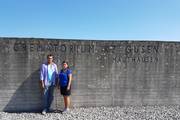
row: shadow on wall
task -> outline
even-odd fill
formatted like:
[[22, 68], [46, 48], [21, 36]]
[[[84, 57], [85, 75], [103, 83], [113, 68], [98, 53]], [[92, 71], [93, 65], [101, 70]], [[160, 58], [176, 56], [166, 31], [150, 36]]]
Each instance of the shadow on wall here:
[[42, 96], [41, 91], [39, 87], [39, 70], [37, 70], [31, 74], [19, 87], [12, 96], [11, 98], [3, 110], [3, 111], [8, 112], [39, 112], [42, 108]]

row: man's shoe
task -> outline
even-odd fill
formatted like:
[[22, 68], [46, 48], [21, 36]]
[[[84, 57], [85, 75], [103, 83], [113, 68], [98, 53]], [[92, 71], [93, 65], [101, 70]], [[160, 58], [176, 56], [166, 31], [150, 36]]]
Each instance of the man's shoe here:
[[46, 114], [46, 110], [45, 108], [42, 112], [43, 116], [44, 115]]

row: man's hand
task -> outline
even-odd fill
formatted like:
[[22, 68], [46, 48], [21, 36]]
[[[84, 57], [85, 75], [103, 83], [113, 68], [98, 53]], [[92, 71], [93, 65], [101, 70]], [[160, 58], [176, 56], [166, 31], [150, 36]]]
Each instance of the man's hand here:
[[42, 92], [44, 91], [45, 87], [44, 83], [41, 79], [40, 82], [40, 88]]
[[57, 85], [57, 89], [60, 89], [60, 85]]
[[42, 82], [41, 88], [44, 89], [45, 87], [43, 83]]

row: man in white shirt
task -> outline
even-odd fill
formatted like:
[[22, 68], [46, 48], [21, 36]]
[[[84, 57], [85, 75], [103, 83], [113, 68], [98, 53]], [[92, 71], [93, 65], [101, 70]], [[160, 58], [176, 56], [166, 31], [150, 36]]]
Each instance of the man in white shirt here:
[[57, 66], [53, 61], [53, 55], [49, 54], [48, 56], [47, 54], [47, 62], [42, 64], [41, 66], [40, 75], [40, 80], [41, 86], [43, 90], [43, 109], [42, 114], [46, 114], [46, 112], [48, 112], [52, 103], [53, 99], [54, 85], [55, 87], [56, 82], [56, 78], [58, 78], [58, 71]]

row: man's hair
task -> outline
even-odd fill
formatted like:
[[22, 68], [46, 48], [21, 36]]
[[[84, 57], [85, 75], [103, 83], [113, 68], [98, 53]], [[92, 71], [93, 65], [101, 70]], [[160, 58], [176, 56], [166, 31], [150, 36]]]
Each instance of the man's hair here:
[[53, 55], [52, 54], [48, 54], [47, 57], [48, 58], [52, 56], [53, 58]]

